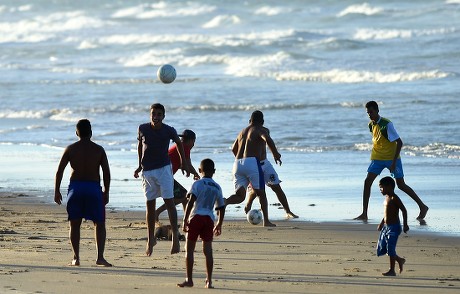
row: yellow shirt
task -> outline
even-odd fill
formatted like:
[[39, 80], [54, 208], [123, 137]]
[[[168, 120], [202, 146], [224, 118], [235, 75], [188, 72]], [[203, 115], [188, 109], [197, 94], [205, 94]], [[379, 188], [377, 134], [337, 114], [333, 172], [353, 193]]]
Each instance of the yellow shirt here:
[[393, 160], [396, 150], [397, 145], [396, 141], [390, 142], [388, 138], [387, 126], [391, 121], [385, 118], [381, 117], [377, 123], [371, 121], [369, 124], [369, 128], [372, 133], [373, 139], [372, 137], [373, 145], [371, 156], [371, 160]]

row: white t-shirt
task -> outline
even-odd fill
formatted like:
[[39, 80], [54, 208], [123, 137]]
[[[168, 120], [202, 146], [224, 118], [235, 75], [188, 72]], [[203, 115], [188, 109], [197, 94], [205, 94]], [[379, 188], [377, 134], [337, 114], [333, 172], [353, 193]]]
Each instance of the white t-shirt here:
[[195, 215], [208, 215], [215, 221], [214, 209], [225, 206], [221, 186], [215, 182], [212, 178], [205, 178], [205, 177], [194, 182], [189, 192], [189, 194], [195, 195], [196, 199], [194, 206], [190, 215], [189, 220]]

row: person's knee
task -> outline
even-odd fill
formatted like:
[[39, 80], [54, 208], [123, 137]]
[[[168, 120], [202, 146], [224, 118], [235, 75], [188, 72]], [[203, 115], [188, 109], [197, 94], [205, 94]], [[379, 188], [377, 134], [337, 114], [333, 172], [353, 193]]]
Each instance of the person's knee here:
[[244, 188], [240, 188], [234, 195], [235, 198], [233, 198], [239, 202], [237, 203], [240, 203], [244, 201], [246, 197], [246, 190]]
[[164, 204], [168, 209], [175, 208], [175, 203], [173, 198], [169, 199], [164, 199]]
[[366, 180], [365, 178], [364, 183], [365, 187], [370, 187], [373, 183], [375, 179], [376, 178], [370, 177], [366, 177]]
[[404, 191], [405, 190], [409, 187], [408, 186], [404, 181], [403, 179], [397, 179], [396, 182], [396, 184], [399, 189]]
[[212, 241], [207, 241], [203, 242], [203, 252], [205, 256], [209, 258], [209, 257], [212, 258]]
[[257, 189], [255, 190], [258, 197], [261, 198], [266, 198], [266, 194], [264, 189]]

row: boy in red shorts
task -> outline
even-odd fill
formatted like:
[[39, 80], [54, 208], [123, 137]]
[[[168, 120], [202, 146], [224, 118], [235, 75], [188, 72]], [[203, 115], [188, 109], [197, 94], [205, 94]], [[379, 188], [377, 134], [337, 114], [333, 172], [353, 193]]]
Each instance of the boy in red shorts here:
[[[199, 171], [202, 176], [201, 179], [194, 182], [188, 195], [189, 197], [183, 221], [183, 230], [187, 232], [186, 249], [186, 280], [176, 286], [181, 287], [193, 287], [193, 281], [192, 276], [194, 260], [194, 251], [198, 237], [202, 238], [203, 246], [203, 252], [206, 258], [206, 270], [207, 274], [205, 288], [213, 288], [211, 278], [212, 278], [213, 264], [212, 243], [213, 235], [220, 236], [225, 212], [225, 206], [221, 187], [211, 178], [215, 172], [214, 162], [210, 159], [203, 159], [200, 164]], [[218, 216], [217, 224], [214, 225], [215, 218], [213, 210], [215, 206]]]

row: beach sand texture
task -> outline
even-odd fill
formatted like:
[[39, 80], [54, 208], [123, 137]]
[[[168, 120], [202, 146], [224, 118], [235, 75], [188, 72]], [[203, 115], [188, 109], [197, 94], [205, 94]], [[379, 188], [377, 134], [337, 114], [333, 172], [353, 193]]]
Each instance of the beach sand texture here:
[[[423, 293], [460, 293], [460, 238], [417, 232], [410, 232], [400, 237], [397, 249], [398, 255], [407, 258], [403, 273], [394, 277], [384, 277], [380, 274], [388, 269], [388, 257], [376, 257], [375, 250], [378, 233], [374, 224], [309, 223], [289, 220], [276, 222], [277, 228], [266, 228], [251, 225], [246, 222], [227, 220], [223, 227], [223, 234], [214, 240], [214, 273], [213, 277], [214, 293]], [[67, 267], [72, 257], [68, 236], [68, 225], [65, 207], [40, 203], [39, 198], [20, 194], [2, 193], [0, 197], [0, 293], [180, 293], [202, 293], [205, 279], [204, 257], [199, 243], [195, 254], [194, 287], [186, 289], [177, 288], [176, 284], [183, 281], [185, 276], [184, 242], [181, 242], [181, 254], [169, 255], [170, 241], [159, 241], [151, 258], [145, 256], [146, 230], [143, 212], [107, 211], [107, 238], [105, 258], [115, 266], [111, 268], [103, 268], [95, 266], [96, 251], [94, 242], [93, 223], [83, 222], [80, 247], [81, 267]]]

